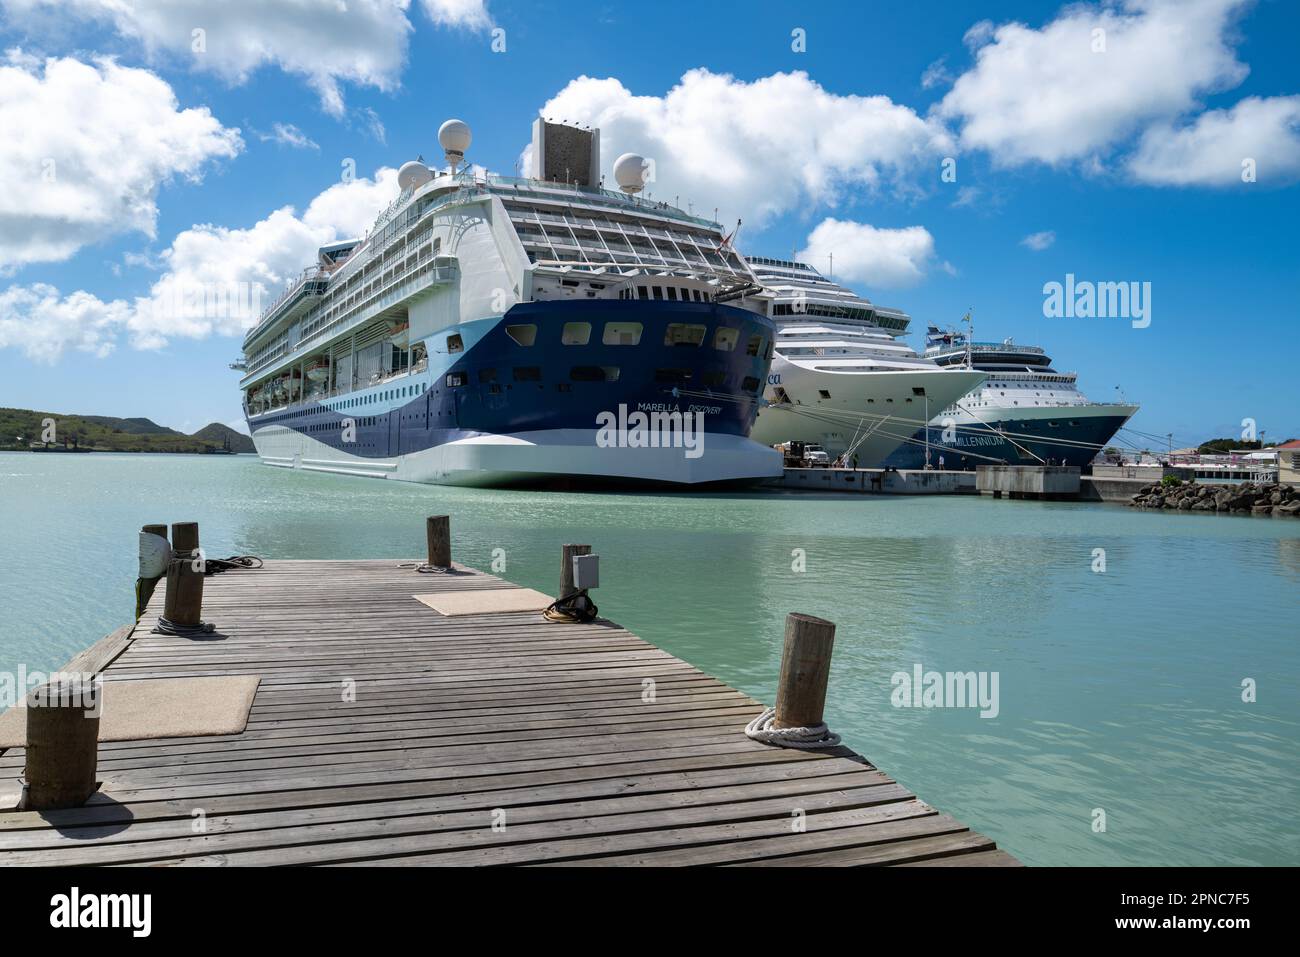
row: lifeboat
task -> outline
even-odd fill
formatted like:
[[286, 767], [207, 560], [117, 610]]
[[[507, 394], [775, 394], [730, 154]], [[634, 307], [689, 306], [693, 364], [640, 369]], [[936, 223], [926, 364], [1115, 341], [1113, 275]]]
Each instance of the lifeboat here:
[[400, 349], [406, 349], [409, 345], [409, 322], [403, 321], [392, 323], [387, 340], [388, 342]]
[[306, 377], [313, 382], [322, 382], [328, 379], [330, 368], [328, 357], [322, 357], [306, 367]]

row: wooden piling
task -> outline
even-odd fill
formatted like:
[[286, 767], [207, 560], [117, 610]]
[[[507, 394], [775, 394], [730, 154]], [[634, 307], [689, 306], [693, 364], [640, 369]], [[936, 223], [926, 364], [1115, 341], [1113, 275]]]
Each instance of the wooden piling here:
[[195, 627], [200, 626], [204, 580], [204, 574], [194, 569], [194, 560], [189, 558], [173, 558], [168, 567], [164, 611], [164, 617], [173, 625], [184, 627]]
[[450, 526], [450, 520], [448, 515], [428, 516], [426, 524], [427, 548], [428, 555], [427, 564], [434, 567], [448, 569], [452, 568]]
[[791, 612], [787, 617], [774, 723], [775, 728], [810, 727], [823, 723], [824, 707], [836, 626], [831, 622], [809, 615]]
[[174, 555], [178, 557], [193, 558], [196, 550], [200, 548], [199, 527], [197, 522], [172, 523], [172, 546]]
[[591, 546], [584, 544], [564, 544], [562, 548], [562, 559], [559, 594], [558, 598], [563, 599], [577, 592], [574, 582], [573, 557], [578, 556], [583, 556], [591, 554]]
[[[26, 744], [24, 777], [27, 783], [23, 809], [39, 811], [82, 806], [96, 790], [99, 717], [97, 709], [92, 715], [83, 705], [90, 703], [82, 695], [89, 687], [79, 676], [65, 675], [57, 682], [48, 683], [35, 693], [26, 710]], [[94, 694], [102, 693], [102, 689], [94, 689]]]

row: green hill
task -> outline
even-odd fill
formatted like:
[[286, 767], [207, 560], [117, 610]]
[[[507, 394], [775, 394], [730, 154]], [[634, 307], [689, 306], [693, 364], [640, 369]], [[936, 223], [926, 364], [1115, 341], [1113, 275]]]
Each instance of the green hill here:
[[255, 447], [250, 437], [231, 428], [221, 423], [213, 422], [193, 434], [191, 438], [215, 443], [220, 448], [224, 448], [236, 453], [255, 453]]
[[190, 436], [157, 424], [146, 418], [121, 418], [67, 414], [0, 407], [0, 450], [152, 452], [197, 453], [253, 452], [250, 438], [219, 423], [212, 423]]

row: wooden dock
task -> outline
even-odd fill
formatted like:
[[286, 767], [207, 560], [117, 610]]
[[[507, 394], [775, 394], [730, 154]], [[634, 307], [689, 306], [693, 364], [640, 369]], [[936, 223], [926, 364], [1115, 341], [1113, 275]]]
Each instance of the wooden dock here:
[[[846, 747], [820, 752], [789, 750], [749, 740], [742, 729], [762, 709], [758, 702], [605, 620], [584, 624], [546, 622], [535, 612], [445, 617], [411, 597], [416, 593], [514, 587], [496, 577], [457, 566], [457, 574], [420, 574], [393, 561], [270, 561], [260, 570], [234, 570], [206, 578], [201, 612], [217, 631], [199, 640], [150, 634], [164, 604], [160, 587], [133, 632], [118, 631], [79, 659], [78, 667], [105, 667], [105, 681], [208, 675], [257, 675], [262, 678], [243, 734], [99, 743], [99, 790], [83, 808], [0, 812], [0, 865], [196, 865], [390, 864], [404, 865], [1015, 865], [991, 840], [929, 806]], [[0, 753], [0, 794], [12, 790], [24, 767], [23, 748]], [[355, 701], [344, 700], [346, 683], [355, 681]]]

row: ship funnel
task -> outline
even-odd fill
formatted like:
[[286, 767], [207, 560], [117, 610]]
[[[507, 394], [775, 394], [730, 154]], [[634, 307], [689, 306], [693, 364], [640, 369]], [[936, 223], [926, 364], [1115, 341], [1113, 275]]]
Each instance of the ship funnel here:
[[454, 172], [456, 167], [463, 161], [465, 152], [469, 147], [472, 139], [470, 127], [464, 122], [458, 119], [449, 119], [440, 126], [438, 133], [438, 140], [444, 150], [447, 161]]

